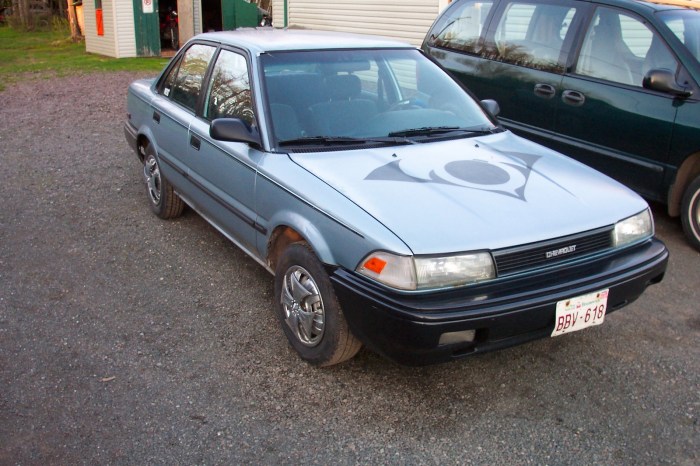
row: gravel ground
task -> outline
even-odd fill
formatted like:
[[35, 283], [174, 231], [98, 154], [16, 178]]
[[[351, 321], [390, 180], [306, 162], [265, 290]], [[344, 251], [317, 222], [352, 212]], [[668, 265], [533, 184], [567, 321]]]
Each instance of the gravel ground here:
[[163, 222], [150, 213], [137, 161], [122, 133], [126, 87], [136, 74], [118, 73], [23, 81], [0, 93], [0, 448], [0, 464], [220, 464], [225, 463], [344, 464], [700, 464], [700, 318], [697, 305], [700, 255], [684, 243], [679, 224], [656, 209], [657, 232], [673, 252], [666, 280], [629, 307], [609, 317], [603, 326], [453, 363], [416, 369], [397, 366], [365, 350], [349, 363], [319, 371], [300, 361], [289, 349], [272, 313], [273, 278], [190, 210], [179, 220]]

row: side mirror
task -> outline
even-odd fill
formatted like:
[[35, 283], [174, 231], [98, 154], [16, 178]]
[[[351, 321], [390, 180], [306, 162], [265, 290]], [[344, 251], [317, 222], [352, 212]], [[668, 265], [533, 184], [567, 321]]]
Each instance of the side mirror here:
[[500, 112], [500, 107], [498, 103], [494, 100], [490, 99], [481, 100], [482, 107], [483, 106], [493, 117], [497, 117]]
[[240, 119], [236, 118], [220, 118], [212, 121], [210, 127], [210, 136], [215, 140], [235, 142], [242, 142], [252, 144], [258, 147], [262, 146], [260, 135], [256, 128], [250, 126]]
[[664, 69], [653, 69], [648, 71], [643, 80], [643, 87], [647, 89], [671, 94], [677, 97], [684, 98], [690, 97], [693, 92], [677, 83], [674, 75], [671, 71]]

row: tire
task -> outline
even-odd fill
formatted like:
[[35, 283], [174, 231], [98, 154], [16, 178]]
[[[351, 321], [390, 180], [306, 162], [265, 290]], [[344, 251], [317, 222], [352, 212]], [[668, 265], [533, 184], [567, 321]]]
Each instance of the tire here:
[[305, 243], [294, 243], [285, 250], [277, 263], [275, 278], [275, 307], [283, 330], [290, 344], [302, 359], [315, 366], [329, 366], [343, 362], [355, 356], [362, 346], [360, 341], [352, 334], [336, 297], [326, 271], [309, 246]]
[[683, 197], [681, 211], [681, 218], [684, 231], [688, 240], [694, 248], [700, 250], [700, 176], [697, 176], [686, 189]]
[[147, 194], [151, 210], [159, 217], [163, 219], [170, 219], [178, 217], [182, 214], [184, 207], [184, 203], [181, 199], [175, 192], [170, 184], [161, 172], [158, 160], [151, 145], [149, 145], [145, 148], [144, 167], [143, 171], [147, 189]]

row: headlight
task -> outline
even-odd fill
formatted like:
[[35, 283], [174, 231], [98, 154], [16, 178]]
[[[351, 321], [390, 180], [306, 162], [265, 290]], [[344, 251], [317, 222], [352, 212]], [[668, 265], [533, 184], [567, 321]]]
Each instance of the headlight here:
[[654, 232], [654, 226], [652, 217], [648, 208], [646, 210], [636, 215], [623, 220], [617, 223], [614, 230], [614, 246], [619, 247], [653, 236]]
[[495, 268], [491, 255], [486, 252], [473, 253], [439, 257], [421, 257], [399, 256], [385, 252], [375, 252], [366, 257], [357, 268], [358, 272], [389, 286], [404, 290], [432, 289], [461, 286], [495, 277]]

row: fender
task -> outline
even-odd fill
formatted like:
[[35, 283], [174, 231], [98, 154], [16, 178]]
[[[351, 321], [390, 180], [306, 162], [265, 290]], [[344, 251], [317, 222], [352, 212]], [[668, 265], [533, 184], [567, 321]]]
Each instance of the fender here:
[[325, 237], [313, 222], [296, 212], [288, 210], [282, 210], [275, 213], [267, 224], [267, 231], [266, 235], [259, 235], [258, 248], [261, 257], [266, 257], [269, 253], [268, 249], [270, 239], [274, 231], [281, 227], [287, 227], [296, 231], [307, 242], [321, 262], [330, 265], [339, 265]]

